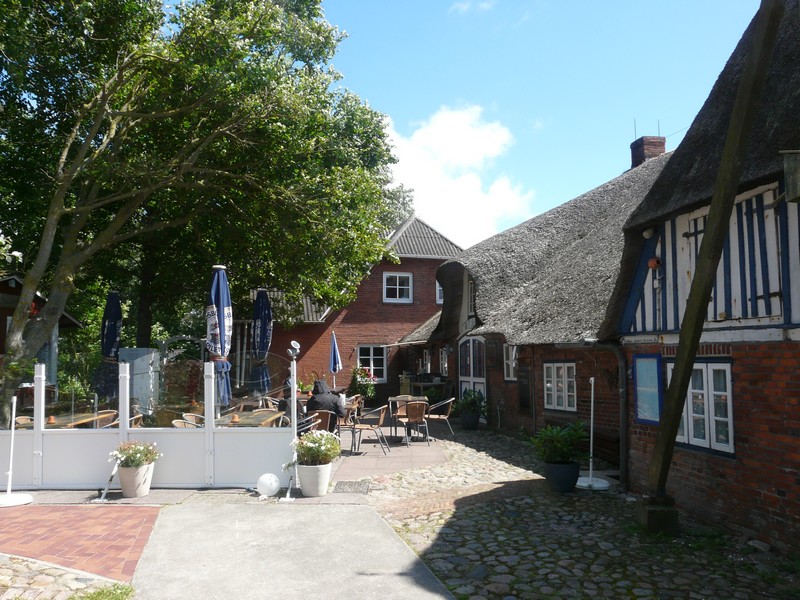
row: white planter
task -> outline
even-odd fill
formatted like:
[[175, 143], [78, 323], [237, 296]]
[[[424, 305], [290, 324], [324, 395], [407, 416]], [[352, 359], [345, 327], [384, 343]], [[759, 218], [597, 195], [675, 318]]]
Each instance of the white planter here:
[[331, 463], [324, 465], [297, 465], [298, 477], [303, 496], [308, 497], [316, 497], [323, 496], [327, 494], [331, 473]]
[[136, 498], [145, 496], [149, 493], [153, 473], [154, 463], [151, 463], [142, 467], [119, 467], [118, 472], [118, 476], [120, 483], [123, 497]]

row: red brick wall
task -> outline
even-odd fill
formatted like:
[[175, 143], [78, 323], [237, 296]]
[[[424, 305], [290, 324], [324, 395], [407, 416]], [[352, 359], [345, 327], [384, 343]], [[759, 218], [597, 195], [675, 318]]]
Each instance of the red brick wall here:
[[[518, 363], [529, 365], [530, 389], [532, 407], [521, 407], [519, 395], [519, 381], [504, 381], [502, 345], [502, 338], [487, 338], [487, 386], [489, 421], [493, 426], [497, 425], [499, 407], [500, 428], [515, 432], [522, 428], [531, 433], [547, 424], [571, 422], [577, 420], [582, 420], [589, 424], [591, 416], [591, 377], [595, 378], [595, 431], [611, 440], [610, 456], [616, 459], [618, 450], [616, 439], [618, 435], [620, 418], [618, 366], [615, 354], [593, 347], [563, 349], [550, 345], [519, 348]], [[543, 370], [545, 362], [574, 362], [576, 367], [577, 412], [544, 409]], [[493, 342], [496, 342], [496, 356], [494, 355]]]
[[[726, 350], [732, 360], [734, 436], [734, 455], [680, 445], [676, 446], [666, 491], [674, 497], [679, 508], [699, 520], [725, 527], [762, 540], [781, 549], [800, 549], [800, 368], [800, 344], [794, 342], [728, 344]], [[643, 493], [647, 490], [646, 479], [656, 434], [656, 426], [639, 424], [634, 421], [634, 392], [630, 381], [630, 480], [632, 491]], [[636, 353], [649, 353], [658, 348], [636, 348]], [[634, 352], [626, 348], [629, 360]]]
[[[275, 325], [271, 352], [285, 354], [291, 340], [299, 342], [302, 348], [297, 363], [298, 377], [305, 383], [320, 375], [331, 385], [332, 377], [329, 371], [329, 360], [331, 331], [335, 331], [344, 369], [336, 375], [337, 388], [349, 384], [351, 372], [357, 362], [357, 346], [365, 344], [383, 345], [397, 343], [400, 339], [434, 315], [442, 307], [436, 304], [435, 273], [442, 261], [427, 259], [404, 259], [400, 264], [383, 262], [376, 266], [359, 287], [356, 301], [345, 308], [330, 315], [324, 324], [303, 325], [287, 330]], [[396, 346], [387, 348], [387, 384], [378, 384], [376, 392], [379, 401], [399, 392], [399, 375], [404, 370], [415, 370], [414, 364], [404, 364], [414, 355]], [[392, 272], [413, 273], [413, 303], [406, 304], [383, 303], [383, 273], [387, 271]], [[439, 360], [434, 356], [434, 364]]]

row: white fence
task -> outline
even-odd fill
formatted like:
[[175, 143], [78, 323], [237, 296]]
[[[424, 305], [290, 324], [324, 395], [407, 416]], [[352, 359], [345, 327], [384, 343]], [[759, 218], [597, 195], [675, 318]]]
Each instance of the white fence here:
[[[261, 474], [274, 473], [284, 487], [288, 484], [288, 473], [281, 467], [292, 459], [292, 427], [214, 427], [214, 369], [212, 363], [204, 363], [205, 427], [194, 429], [160, 428], [130, 428], [129, 365], [121, 362], [119, 386], [119, 429], [46, 429], [45, 424], [45, 365], [36, 365], [34, 384], [34, 420], [32, 429], [16, 430], [14, 436], [13, 489], [97, 489], [105, 487], [113, 466], [109, 461], [109, 454], [120, 442], [132, 439], [155, 442], [163, 455], [156, 463], [152, 484], [154, 488], [254, 487]], [[11, 446], [11, 431], [4, 430], [0, 432], [0, 468], [5, 469], [9, 462]], [[3, 490], [7, 485], [9, 473], [4, 473]]]

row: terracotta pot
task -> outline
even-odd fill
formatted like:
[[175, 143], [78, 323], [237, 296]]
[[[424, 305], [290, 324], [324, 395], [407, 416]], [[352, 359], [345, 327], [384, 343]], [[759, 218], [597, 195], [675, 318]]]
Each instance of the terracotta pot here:
[[317, 497], [326, 495], [328, 490], [331, 473], [331, 463], [323, 465], [298, 465], [298, 478], [303, 496], [308, 497]]
[[153, 473], [154, 463], [149, 464], [141, 467], [119, 467], [118, 472], [118, 476], [120, 483], [123, 497], [136, 498], [145, 496], [149, 493]]

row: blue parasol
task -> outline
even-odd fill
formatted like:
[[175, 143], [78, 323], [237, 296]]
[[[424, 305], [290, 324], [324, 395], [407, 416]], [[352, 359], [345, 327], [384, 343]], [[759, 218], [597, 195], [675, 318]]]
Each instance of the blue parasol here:
[[267, 358], [271, 342], [273, 323], [271, 304], [265, 289], [258, 289], [255, 300], [252, 329], [252, 365], [249, 380], [251, 391], [255, 393], [267, 394], [272, 385], [267, 364]]
[[215, 265], [206, 311], [206, 321], [207, 325], [206, 346], [215, 365], [215, 378], [217, 382], [217, 401], [220, 406], [228, 406], [231, 398], [231, 387], [229, 373], [231, 366], [227, 359], [230, 349], [233, 324], [232, 308], [228, 281], [224, 266]]
[[118, 362], [119, 357], [120, 337], [122, 322], [122, 310], [118, 291], [110, 291], [107, 296], [101, 325], [100, 338], [102, 358], [102, 362], [95, 371], [91, 387], [98, 396], [110, 398], [116, 398], [118, 394], [119, 383]]
[[330, 358], [329, 370], [333, 375], [333, 387], [336, 386], [335, 374], [342, 370], [342, 364], [337, 342], [335, 332], [332, 331], [331, 339]]

